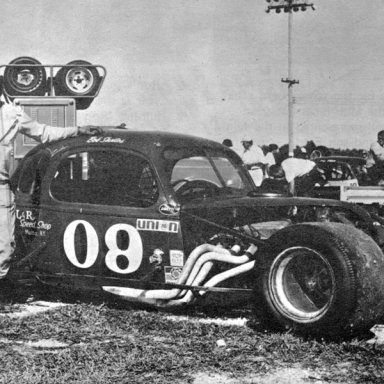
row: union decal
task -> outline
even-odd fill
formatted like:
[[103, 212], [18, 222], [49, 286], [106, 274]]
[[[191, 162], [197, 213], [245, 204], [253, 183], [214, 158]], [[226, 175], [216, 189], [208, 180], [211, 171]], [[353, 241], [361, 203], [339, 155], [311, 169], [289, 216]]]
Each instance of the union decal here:
[[144, 219], [137, 219], [136, 223], [136, 227], [138, 230], [147, 231], [157, 231], [161, 232], [178, 233], [179, 227], [179, 223], [175, 221], [160, 220]]

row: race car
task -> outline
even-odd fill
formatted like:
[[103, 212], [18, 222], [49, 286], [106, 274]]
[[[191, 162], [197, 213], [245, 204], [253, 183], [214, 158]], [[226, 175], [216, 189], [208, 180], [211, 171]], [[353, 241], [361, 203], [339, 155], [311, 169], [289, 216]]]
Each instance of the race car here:
[[381, 247], [384, 241], [378, 226], [364, 209], [341, 201], [259, 194], [246, 168], [237, 154], [227, 147], [210, 140], [173, 133], [104, 128], [104, 132], [96, 136], [81, 136], [47, 144], [38, 145], [23, 158], [12, 178], [16, 207], [16, 253], [9, 277], [21, 283], [35, 281], [39, 284], [56, 286], [66, 289], [101, 291], [128, 301], [168, 309], [194, 305], [253, 305], [256, 319], [261, 326], [320, 336], [350, 335], [369, 328], [381, 318], [384, 312], [384, 259]]
[[315, 185], [311, 196], [316, 197], [325, 198], [340, 199], [340, 191], [345, 186], [358, 186], [362, 181], [362, 172], [359, 170], [365, 166], [365, 159], [357, 157], [335, 156], [330, 156], [326, 157], [321, 157], [315, 160], [317, 167], [322, 170], [325, 181], [325, 185]]

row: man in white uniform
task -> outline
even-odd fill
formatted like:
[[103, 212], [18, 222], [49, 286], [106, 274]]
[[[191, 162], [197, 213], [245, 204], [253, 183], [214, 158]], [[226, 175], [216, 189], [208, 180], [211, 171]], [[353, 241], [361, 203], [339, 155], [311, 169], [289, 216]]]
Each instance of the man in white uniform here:
[[374, 157], [375, 162], [384, 162], [384, 130], [379, 132], [377, 137], [377, 141], [371, 144], [370, 149]]
[[286, 180], [290, 183], [297, 177], [303, 176], [309, 173], [317, 164], [311, 160], [307, 159], [290, 157], [284, 160], [281, 165], [285, 173]]
[[370, 152], [371, 156], [367, 165], [369, 170], [369, 174], [371, 178], [374, 185], [383, 185], [384, 181], [384, 129], [383, 131], [378, 132], [377, 141], [371, 144], [370, 148]]
[[[10, 156], [12, 149], [12, 143], [18, 132], [20, 132], [42, 143], [53, 141], [82, 134], [89, 135], [100, 133], [100, 129], [94, 126], [72, 127], [60, 128], [41, 124], [33, 120], [27, 115], [23, 111], [20, 107], [15, 107], [8, 105], [6, 107], [9, 121], [10, 117], [13, 122], [10, 127], [6, 132], [4, 128], [9, 128], [3, 126], [1, 131], [6, 133], [0, 139], [0, 280], [4, 278], [9, 270], [11, 258], [15, 247], [14, 238], [15, 214], [13, 195], [10, 189], [10, 176], [9, 172], [10, 166]], [[4, 119], [1, 119], [2, 124]]]
[[253, 144], [253, 140], [249, 138], [245, 138], [241, 141], [244, 149], [239, 153], [242, 159], [254, 181], [256, 186], [260, 186], [263, 180], [264, 176], [264, 167], [267, 163], [267, 162], [262, 149], [258, 146]]

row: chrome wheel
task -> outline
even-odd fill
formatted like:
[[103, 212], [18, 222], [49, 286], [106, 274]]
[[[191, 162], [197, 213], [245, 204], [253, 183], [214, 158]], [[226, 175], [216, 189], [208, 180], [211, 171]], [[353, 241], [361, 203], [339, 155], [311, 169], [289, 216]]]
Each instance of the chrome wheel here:
[[323, 317], [331, 305], [335, 295], [335, 278], [333, 270], [331, 266], [324, 256], [320, 253], [310, 248], [300, 246], [289, 248], [280, 253], [275, 259], [270, 268], [268, 283], [272, 302], [277, 311], [287, 318], [300, 323], [306, 323], [313, 322]]
[[94, 77], [91, 71], [84, 67], [77, 67], [69, 69], [66, 75], [65, 81], [67, 86], [69, 90], [76, 94], [80, 95], [87, 94], [94, 85], [95, 81]]

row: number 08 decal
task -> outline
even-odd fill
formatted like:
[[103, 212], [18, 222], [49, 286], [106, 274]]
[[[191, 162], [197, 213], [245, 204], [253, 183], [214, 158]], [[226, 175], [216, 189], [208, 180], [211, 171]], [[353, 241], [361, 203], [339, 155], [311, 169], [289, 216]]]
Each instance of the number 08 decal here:
[[[120, 223], [112, 226], [105, 232], [105, 242], [108, 248], [108, 251], [105, 257], [105, 264], [110, 270], [117, 273], [126, 274], [133, 273], [140, 267], [143, 256], [143, 248], [141, 236], [136, 228], [128, 224]], [[68, 225], [64, 233], [63, 244], [65, 253], [69, 261], [75, 266], [83, 269], [92, 267], [96, 261], [99, 253], [99, 241], [97, 233], [94, 227], [86, 221], [82, 220], [75, 220]], [[76, 230], [79, 225], [83, 226], [86, 234], [87, 242], [87, 250], [85, 260], [81, 263], [76, 255], [75, 242], [75, 234]], [[117, 242], [117, 235], [120, 230], [126, 232], [129, 238], [129, 244], [127, 249], [119, 249]], [[120, 268], [117, 264], [117, 259], [120, 255], [128, 260], [128, 266], [125, 268]]]

